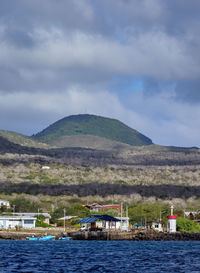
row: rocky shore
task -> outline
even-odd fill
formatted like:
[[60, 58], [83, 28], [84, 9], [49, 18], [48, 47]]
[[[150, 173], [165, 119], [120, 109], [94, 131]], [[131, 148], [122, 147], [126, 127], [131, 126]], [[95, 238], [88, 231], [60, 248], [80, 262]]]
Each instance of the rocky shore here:
[[[200, 241], [200, 233], [169, 233], [147, 232], [140, 232], [136, 233], [132, 232], [113, 232], [91, 231], [84, 231], [86, 232], [80, 231], [76, 232], [72, 231], [74, 232], [69, 232], [64, 235], [70, 236], [74, 240], [122, 240], [145, 241], [195, 241]], [[38, 237], [44, 234], [44, 233], [32, 231], [15, 232], [13, 231], [0, 231], [0, 240], [26, 240], [27, 237], [33, 237], [31, 236]], [[54, 235], [58, 238], [63, 235], [59, 232], [52, 231], [50, 232], [46, 232], [45, 234]]]
[[73, 240], [129, 240], [138, 241], [142, 240], [167, 241], [183, 241], [196, 240], [200, 240], [200, 233], [168, 233], [148, 232], [140, 232], [136, 233], [130, 232], [106, 232], [96, 231], [92, 231], [90, 232], [70, 232], [69, 231], [68, 236], [72, 237]]
[[7, 231], [3, 230], [5, 231], [0, 231], [0, 240], [26, 240], [27, 237], [32, 237], [32, 236], [36, 237], [40, 237], [40, 236], [48, 234], [49, 235], [54, 235], [57, 237], [55, 238], [60, 237], [61, 233], [61, 232], [59, 229], [58, 231], [54, 230], [31, 230], [25, 231], [27, 230], [19, 231]]

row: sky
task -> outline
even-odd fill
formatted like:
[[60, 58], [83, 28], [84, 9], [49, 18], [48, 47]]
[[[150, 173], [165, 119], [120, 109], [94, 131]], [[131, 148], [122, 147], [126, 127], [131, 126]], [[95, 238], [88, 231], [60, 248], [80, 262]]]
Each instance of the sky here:
[[189, 146], [200, 146], [200, 65], [200, 0], [62, 0], [20, 0], [14, 1], [0, 0], [0, 129], [14, 131], [28, 135], [35, 134], [57, 120], [69, 115], [82, 114], [94, 114], [118, 119], [152, 139], [154, 143], [162, 145]]

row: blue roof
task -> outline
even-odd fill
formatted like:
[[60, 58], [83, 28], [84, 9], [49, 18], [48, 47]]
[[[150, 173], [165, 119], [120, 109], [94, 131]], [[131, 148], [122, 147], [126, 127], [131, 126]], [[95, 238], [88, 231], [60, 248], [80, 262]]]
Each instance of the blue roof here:
[[120, 220], [114, 217], [107, 215], [95, 215], [85, 218], [81, 219], [78, 223], [91, 223], [96, 221], [99, 220], [109, 221], [116, 222], [120, 221]]
[[91, 223], [96, 221], [100, 218], [96, 217], [89, 217], [81, 219], [78, 223]]

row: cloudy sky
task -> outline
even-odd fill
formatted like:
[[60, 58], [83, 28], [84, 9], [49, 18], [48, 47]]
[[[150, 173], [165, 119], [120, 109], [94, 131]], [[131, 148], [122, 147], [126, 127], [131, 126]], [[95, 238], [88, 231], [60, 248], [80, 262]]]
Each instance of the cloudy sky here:
[[90, 113], [119, 119], [152, 139], [154, 143], [165, 145], [190, 146], [200, 146], [200, 24], [200, 0], [55, 0], [20, 0], [14, 1], [0, 0], [0, 129], [15, 131], [29, 135], [36, 133], [55, 121], [68, 115]]

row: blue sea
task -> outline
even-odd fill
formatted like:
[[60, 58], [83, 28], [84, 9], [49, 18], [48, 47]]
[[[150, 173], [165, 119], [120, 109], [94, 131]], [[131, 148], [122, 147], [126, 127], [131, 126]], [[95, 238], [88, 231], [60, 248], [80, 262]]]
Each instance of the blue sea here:
[[58, 272], [122, 272], [120, 273], [133, 272], [153, 273], [170, 272], [200, 272], [200, 242], [194, 241], [187, 242], [179, 241], [158, 242], [152, 241], [64, 241], [48, 241], [44, 242], [40, 241], [0, 241], [0, 272]]

